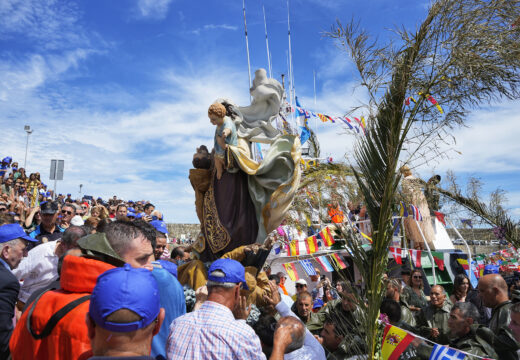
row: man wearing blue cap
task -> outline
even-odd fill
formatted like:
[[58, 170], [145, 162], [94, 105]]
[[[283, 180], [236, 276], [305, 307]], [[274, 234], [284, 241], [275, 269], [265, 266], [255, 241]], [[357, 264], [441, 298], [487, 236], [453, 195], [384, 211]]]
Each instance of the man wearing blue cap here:
[[[156, 244], [154, 252], [155, 252], [155, 259], [160, 260], [167, 247], [167, 240], [168, 230], [165, 222], [160, 220], [153, 220], [149, 223], [156, 229]], [[169, 254], [167, 251], [164, 258], [169, 258]]]
[[[265, 359], [259, 339], [252, 328], [245, 321], [249, 312], [245, 306], [246, 298], [240, 296], [240, 289], [248, 290], [245, 278], [245, 268], [238, 262], [231, 259], [218, 259], [209, 267], [207, 284], [208, 292], [208, 298], [197, 311], [192, 312], [175, 319], [170, 326], [170, 332], [166, 348], [166, 356], [168, 360], [187, 359], [217, 359], [221, 360], [242, 359]], [[288, 343], [286, 337], [280, 336], [275, 342], [275, 346], [271, 359], [281, 359]]]
[[158, 333], [165, 316], [164, 309], [160, 308], [159, 291], [157, 283], [149, 270], [141, 268], [132, 268], [128, 263], [122, 267], [109, 270], [99, 276], [90, 300], [89, 309], [86, 318], [88, 333], [92, 348], [93, 359], [99, 360], [115, 357], [119, 359], [133, 359], [137, 360], [154, 359], [150, 356], [152, 337]]
[[14, 309], [17, 299], [20, 287], [18, 280], [12, 272], [19, 264], [23, 257], [27, 256], [27, 242], [35, 242], [36, 240], [26, 235], [22, 228], [19, 224], [5, 224], [0, 226], [0, 359], [5, 359], [9, 354], [9, 341], [13, 330], [12, 319], [14, 315]]

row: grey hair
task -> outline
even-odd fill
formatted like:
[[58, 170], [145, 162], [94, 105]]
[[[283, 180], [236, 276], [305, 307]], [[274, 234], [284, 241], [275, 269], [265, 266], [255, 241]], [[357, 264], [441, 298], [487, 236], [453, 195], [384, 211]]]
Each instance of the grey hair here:
[[[221, 287], [229, 289], [234, 287], [238, 284], [237, 283], [227, 282], [219, 282], [211, 280], [208, 280], [206, 284], [207, 288], [214, 287]], [[213, 277], [220, 278], [224, 278], [226, 275], [223, 271], [219, 270], [215, 270], [209, 274]]]
[[20, 238], [17, 238], [0, 244], [0, 252], [3, 251], [4, 247], [8, 246], [11, 247], [15, 246], [17, 244], [22, 241]]
[[453, 305], [452, 310], [459, 309], [461, 313], [464, 318], [472, 318], [474, 322], [474, 323], [478, 323], [478, 319], [480, 318], [480, 315], [476, 306], [471, 303], [467, 302], [458, 302]]
[[65, 230], [61, 239], [61, 242], [68, 247], [76, 247], [77, 241], [78, 240], [83, 237], [87, 235], [85, 228], [77, 226], [68, 226], [70, 227]]
[[[278, 321], [277, 327], [283, 327], [287, 326], [292, 327], [295, 331], [291, 331], [291, 342], [285, 350], [285, 354], [292, 352], [303, 347], [306, 335], [305, 326], [301, 320], [297, 318], [293, 317], [284, 317]], [[283, 323], [282, 320], [284, 320], [289, 323]]]
[[440, 288], [442, 292], [443, 295], [447, 295], [445, 288], [441, 285], [437, 284], [435, 285], [434, 285], [430, 288], [436, 287]]

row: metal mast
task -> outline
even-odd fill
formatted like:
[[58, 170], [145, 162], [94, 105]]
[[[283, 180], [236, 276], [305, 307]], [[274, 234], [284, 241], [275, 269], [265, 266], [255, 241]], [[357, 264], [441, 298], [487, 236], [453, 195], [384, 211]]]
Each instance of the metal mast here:
[[246, 17], [245, 0], [243, 0], [243, 8], [244, 26], [245, 32], [246, 46], [247, 56], [248, 68], [249, 84], [249, 88], [253, 87], [252, 86], [251, 75], [250, 54], [249, 52], [248, 37], [247, 28]]
[[269, 77], [272, 78], [272, 72], [270, 55], [268, 38], [268, 34], [267, 30], [266, 21], [265, 9], [264, 5], [262, 6], [263, 10], [264, 21], [265, 35], [266, 44], [267, 58], [269, 74]]

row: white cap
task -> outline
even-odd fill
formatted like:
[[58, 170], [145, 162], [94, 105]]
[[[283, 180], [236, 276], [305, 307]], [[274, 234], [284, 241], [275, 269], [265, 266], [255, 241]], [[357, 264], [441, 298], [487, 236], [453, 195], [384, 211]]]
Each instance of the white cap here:
[[83, 226], [84, 224], [84, 222], [80, 215], [75, 215], [71, 220], [71, 225], [78, 226]]
[[296, 284], [304, 285], [307, 286], [307, 284], [306, 280], [302, 279], [300, 279], [296, 281]]

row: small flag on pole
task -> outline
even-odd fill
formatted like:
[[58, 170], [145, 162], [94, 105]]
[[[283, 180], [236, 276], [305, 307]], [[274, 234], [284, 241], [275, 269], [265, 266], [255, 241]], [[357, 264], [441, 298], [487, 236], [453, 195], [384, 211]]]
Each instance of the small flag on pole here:
[[308, 259], [304, 259], [306, 260], [299, 260], [300, 264], [304, 270], [309, 276], [316, 275], [318, 275], [317, 274], [313, 266], [311, 261]]
[[325, 256], [321, 256], [317, 258], [316, 259], [316, 260], [322, 267], [326, 272], [331, 272], [335, 270]]
[[294, 263], [285, 263], [287, 264], [283, 264], [283, 266], [291, 280], [294, 281], [298, 280], [299, 278], [296, 268]]

